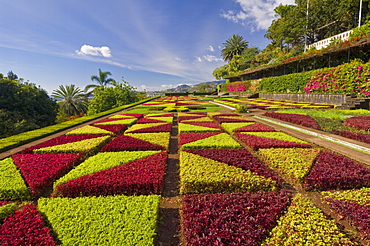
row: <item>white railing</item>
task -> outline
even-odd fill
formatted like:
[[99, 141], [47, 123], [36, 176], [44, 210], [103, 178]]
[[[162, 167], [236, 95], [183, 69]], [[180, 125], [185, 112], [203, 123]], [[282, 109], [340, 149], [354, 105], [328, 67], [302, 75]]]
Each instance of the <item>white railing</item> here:
[[349, 30], [349, 31], [344, 32], [334, 36], [319, 41], [307, 46], [307, 49], [309, 49], [313, 47], [316, 47], [317, 50], [319, 50], [328, 46], [333, 40], [337, 40], [346, 41], [349, 39], [349, 35], [353, 32], [353, 30]]

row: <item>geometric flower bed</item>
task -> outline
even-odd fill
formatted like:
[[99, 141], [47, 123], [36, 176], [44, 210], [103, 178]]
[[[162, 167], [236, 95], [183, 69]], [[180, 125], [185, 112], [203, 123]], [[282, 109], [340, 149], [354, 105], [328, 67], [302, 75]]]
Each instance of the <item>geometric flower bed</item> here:
[[30, 193], [23, 178], [22, 177], [20, 172], [17, 168], [12, 159], [13, 158], [7, 158], [0, 161], [0, 200], [8, 200], [27, 199], [30, 197]]
[[156, 132], [171, 132], [172, 124], [170, 123], [149, 123], [147, 124], [136, 124], [132, 126], [127, 130], [126, 129], [126, 133], [137, 133]]
[[42, 192], [52, 187], [53, 182], [57, 179], [64, 175], [71, 170], [73, 166], [78, 164], [82, 156], [82, 153], [71, 153], [69, 154], [16, 154], [11, 157], [22, 175], [28, 186], [33, 196], [39, 197], [42, 193]]
[[1, 245], [33, 245], [50, 246], [57, 245], [57, 242], [53, 238], [51, 234], [51, 230], [44, 225], [43, 218], [37, 209], [34, 205], [29, 204], [23, 206], [12, 214], [6, 217], [3, 223], [0, 227], [0, 239]]
[[260, 123], [250, 122], [244, 122], [242, 123], [222, 123], [221, 125], [223, 129], [231, 134], [235, 132], [273, 132], [276, 131], [272, 128], [268, 126], [264, 125]]
[[222, 132], [200, 132], [196, 133], [190, 132], [182, 132], [179, 134], [179, 138], [178, 143], [179, 147], [185, 144], [210, 137], [216, 135], [220, 134]]
[[111, 135], [115, 135], [122, 132], [127, 129], [127, 126], [125, 125], [86, 125], [88, 126], [81, 127], [71, 131], [67, 132], [66, 135], [71, 135], [90, 134], [100, 134], [105, 135], [109, 134]]
[[163, 150], [165, 149], [162, 145], [153, 144], [147, 141], [142, 140], [134, 137], [135, 136], [120, 135], [106, 145], [101, 149], [101, 152], [105, 152], [124, 151], [133, 151], [154, 150]]
[[368, 134], [367, 134], [356, 132], [343, 131], [339, 130], [333, 129], [333, 133], [340, 136], [352, 139], [366, 143], [370, 143], [370, 135]]
[[[194, 149], [217, 148], [241, 148], [240, 144], [232, 138], [229, 134], [225, 133], [217, 133], [214, 135], [208, 134], [212, 132], [208, 132], [202, 133], [203, 132], [199, 133], [180, 133], [180, 137], [181, 149]], [[194, 141], [185, 143], [184, 139], [187, 139], [187, 141], [196, 140]], [[202, 139], [197, 140], [200, 136], [201, 138]], [[184, 134], [186, 134], [186, 137], [183, 137]], [[195, 136], [190, 136], [193, 134]]]
[[298, 193], [294, 198], [285, 215], [282, 216], [278, 221], [278, 225], [272, 229], [270, 235], [262, 245], [337, 245], [355, 245], [342, 233], [334, 222], [326, 218], [321, 211], [321, 210], [314, 206], [312, 202]]
[[324, 196], [323, 200], [329, 204], [332, 209], [336, 211], [357, 229], [360, 233], [363, 239], [370, 240], [370, 188], [363, 188], [358, 190], [333, 191], [327, 192], [322, 192], [323, 197]]
[[249, 170], [245, 170], [227, 164], [185, 151], [180, 151], [180, 194], [197, 193], [221, 193], [225, 192], [229, 193], [236, 192], [256, 191], [263, 190], [270, 191], [276, 189], [276, 181], [264, 177], [252, 172]]
[[46, 217], [61, 244], [66, 245], [97, 245], [101, 246], [124, 245], [154, 245], [158, 217], [159, 203], [159, 196], [154, 195], [148, 196], [135, 196], [131, 197], [123, 196], [92, 197], [70, 198], [41, 198], [38, 202], [38, 208]]
[[350, 159], [344, 156], [333, 153], [334, 152], [325, 151], [321, 153], [317, 160], [313, 166], [309, 174], [306, 176], [304, 185], [307, 190], [321, 190], [344, 189], [352, 189], [370, 186], [370, 168], [363, 165], [364, 164], [357, 163]]
[[131, 161], [127, 163], [96, 172], [70, 180], [66, 178], [63, 183], [59, 182], [57, 184], [53, 196], [73, 197], [86, 196], [98, 196], [121, 195], [141, 195], [160, 194], [163, 186], [163, 181], [167, 159], [167, 154], [164, 152], [160, 152], [140, 159]]
[[370, 129], [370, 116], [354, 116], [356, 117], [352, 117], [345, 119], [344, 124], [346, 126], [354, 128], [360, 130], [365, 130], [365, 131]]
[[251, 120], [246, 118], [242, 116], [220, 116], [216, 115], [212, 117], [214, 118], [213, 119], [220, 124], [224, 123], [241, 122], [252, 122]]
[[283, 174], [291, 178], [296, 182], [297, 181], [302, 182], [304, 178], [310, 170], [314, 162], [317, 158], [321, 151], [320, 149], [310, 148], [268, 148], [264, 149], [259, 149], [258, 152], [266, 164], [272, 168], [276, 169]]
[[289, 204], [290, 196], [287, 192], [258, 192], [256, 193], [210, 194], [199, 194], [185, 195], [183, 199], [183, 204], [181, 208], [182, 231], [184, 236], [185, 245], [259, 245], [266, 237], [271, 229], [277, 225], [277, 220]]
[[299, 139], [290, 136], [284, 133], [280, 132], [243, 132], [241, 133], [236, 133], [235, 136], [253, 150], [257, 150], [261, 148], [308, 148], [312, 146], [308, 143]]
[[210, 131], [217, 132], [221, 132], [221, 127], [216, 124], [217, 123], [211, 122], [188, 122], [186, 123], [179, 123], [178, 126], [178, 131], [181, 132], [212, 132]]
[[308, 127], [315, 129], [320, 129], [319, 125], [318, 124], [312, 117], [308, 115], [297, 114], [283, 113], [279, 113], [267, 112], [263, 114], [265, 115], [264, 116], [275, 118], [280, 120]]
[[[155, 155], [161, 151], [125, 151], [123, 152], [103, 152], [89, 158], [85, 161], [73, 169], [63, 177], [57, 180], [54, 184], [54, 190], [53, 194], [56, 195], [58, 194], [59, 190], [58, 186], [72, 180], [101, 171], [117, 166], [127, 164], [128, 162], [138, 160], [150, 156]], [[112, 175], [114, 179], [120, 177], [115, 176], [113, 171]]]
[[134, 124], [137, 120], [136, 118], [107, 118], [109, 119], [102, 120], [98, 122], [95, 122], [94, 125], [130, 125]]
[[167, 150], [169, 147], [170, 136], [170, 132], [154, 132], [150, 133], [125, 133], [126, 136], [128, 136], [143, 140], [155, 145], [159, 145], [163, 147]]

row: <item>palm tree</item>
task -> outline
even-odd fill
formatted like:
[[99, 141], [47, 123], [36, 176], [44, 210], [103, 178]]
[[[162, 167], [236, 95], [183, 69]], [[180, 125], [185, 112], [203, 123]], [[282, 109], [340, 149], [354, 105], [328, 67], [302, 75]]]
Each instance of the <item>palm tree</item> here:
[[[108, 78], [109, 75], [113, 75], [108, 71], [104, 72], [103, 73], [99, 67], [99, 74], [98, 76], [94, 75], [90, 77], [93, 82], [97, 82], [97, 84], [90, 84], [85, 87], [84, 90], [87, 96], [91, 95], [96, 87], [104, 87], [115, 82], [115, 80], [111, 78]], [[94, 89], [88, 93], [87, 91], [92, 88]]]
[[242, 36], [233, 34], [230, 39], [226, 40], [226, 42], [222, 44], [225, 45], [221, 51], [222, 56], [225, 62], [226, 61], [231, 61], [234, 56], [237, 55], [241, 55], [245, 48], [246, 49], [248, 46], [248, 42], [244, 40]]
[[87, 112], [87, 105], [86, 96], [81, 89], [77, 87], [74, 85], [61, 85], [60, 84], [59, 89], [53, 90], [52, 96], [58, 100], [58, 104], [61, 111], [68, 116], [79, 115], [83, 113]]

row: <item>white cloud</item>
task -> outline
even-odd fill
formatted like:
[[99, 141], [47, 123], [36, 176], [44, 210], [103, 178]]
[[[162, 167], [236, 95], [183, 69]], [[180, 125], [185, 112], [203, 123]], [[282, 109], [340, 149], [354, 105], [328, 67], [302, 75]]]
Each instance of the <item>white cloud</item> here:
[[217, 58], [216, 56], [212, 55], [203, 55], [202, 57], [198, 57], [197, 55], [196, 60], [196, 62], [201, 62], [205, 61], [212, 62], [217, 61], [215, 62], [222, 61], [224, 60], [221, 58]]
[[222, 17], [227, 19], [236, 23], [240, 23], [244, 26], [247, 22], [250, 26], [252, 31], [261, 29], [266, 30], [270, 26], [272, 21], [275, 17], [274, 8], [281, 4], [286, 5], [296, 4], [294, 0], [235, 0], [240, 6], [242, 10], [235, 12], [230, 10], [221, 14]]
[[108, 58], [112, 57], [110, 48], [106, 46], [98, 47], [94, 47], [90, 45], [82, 45], [80, 49], [75, 52], [79, 55], [87, 55], [96, 56], [100, 56]]
[[213, 46], [209, 46], [208, 49], [209, 51], [214, 52], [214, 50]]
[[198, 62], [202, 62], [204, 60], [200, 57], [196, 57], [196, 61]]

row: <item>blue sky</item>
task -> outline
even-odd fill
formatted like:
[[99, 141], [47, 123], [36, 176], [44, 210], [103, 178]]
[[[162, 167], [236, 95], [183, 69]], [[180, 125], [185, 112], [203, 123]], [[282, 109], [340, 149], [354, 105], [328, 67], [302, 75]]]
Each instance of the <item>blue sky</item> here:
[[121, 77], [139, 90], [161, 90], [174, 87], [180, 84], [196, 84], [202, 82], [215, 80], [211, 73], [214, 69], [225, 64], [221, 58], [221, 50], [224, 42], [234, 34], [242, 35], [251, 47], [265, 48], [269, 41], [263, 37], [274, 16], [273, 8], [281, 4], [293, 4], [295, 0], [104, 0], [31, 0], [0, 0], [1, 13], [0, 18], [0, 73], [6, 74], [11, 70], [25, 80], [39, 85], [50, 93], [60, 85], [74, 84], [81, 88], [92, 83], [90, 76], [98, 74], [98, 69], [111, 72], [114, 79], [121, 82]]

